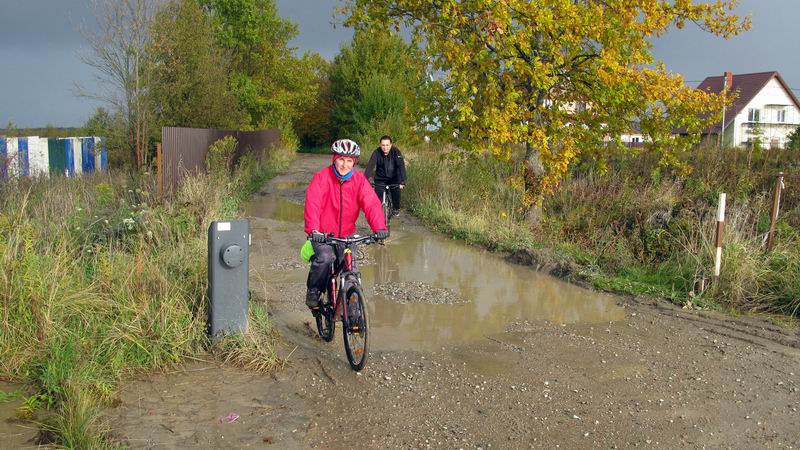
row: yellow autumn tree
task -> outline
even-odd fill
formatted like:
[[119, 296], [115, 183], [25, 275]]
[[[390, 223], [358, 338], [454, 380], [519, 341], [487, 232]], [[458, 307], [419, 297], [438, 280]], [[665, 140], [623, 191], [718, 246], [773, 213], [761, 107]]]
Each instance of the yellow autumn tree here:
[[[428, 103], [436, 108], [430, 115], [442, 132], [457, 136], [463, 146], [477, 150], [490, 149], [499, 155], [508, 154], [509, 144], [525, 144], [525, 194], [529, 207], [538, 204], [546, 193], [552, 192], [581, 152], [608, 152], [604, 142], [628, 130], [633, 119], [640, 122], [643, 132], [652, 140], [650, 145], [661, 151], [664, 164], [676, 161], [675, 155], [698, 140], [700, 132], [716, 119], [725, 99], [687, 87], [680, 75], [671, 73], [653, 58], [651, 41], [673, 27], [682, 28], [688, 21], [721, 38], [729, 38], [749, 28], [750, 20], [733, 14], [736, 0], [720, 0], [710, 3], [679, 0], [350, 0], [345, 9], [348, 24], [355, 26], [401, 26], [412, 31], [413, 40], [427, 56], [431, 72], [440, 74], [435, 98]], [[685, 130], [685, 137], [672, 137], [675, 128]]]

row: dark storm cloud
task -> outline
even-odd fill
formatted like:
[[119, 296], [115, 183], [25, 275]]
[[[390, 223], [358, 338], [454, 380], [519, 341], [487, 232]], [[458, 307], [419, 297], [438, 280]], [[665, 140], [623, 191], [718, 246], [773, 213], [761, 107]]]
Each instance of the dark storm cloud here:
[[742, 15], [750, 15], [752, 19], [752, 29], [744, 34], [727, 41], [700, 30], [695, 26], [688, 26], [683, 30], [672, 31], [654, 43], [654, 53], [656, 57], [663, 60], [669, 69], [683, 74], [687, 81], [699, 81], [708, 76], [718, 76], [729, 70], [735, 73], [751, 73], [778, 70], [791, 87], [800, 89], [800, 62], [796, 57], [796, 31], [797, 23], [800, 18], [800, 0], [743, 0], [738, 3], [737, 12]]
[[300, 35], [289, 44], [297, 48], [302, 53], [306, 51], [315, 51], [330, 61], [339, 51], [340, 46], [350, 40], [353, 34], [353, 30], [345, 28], [341, 25], [342, 17], [335, 14], [335, 7], [340, 6], [344, 3], [336, 0], [277, 0], [276, 3], [281, 15], [289, 18], [299, 26]]
[[49, 124], [61, 126], [74, 126], [82, 124], [98, 103], [76, 97], [74, 88], [76, 81], [91, 88], [94, 84], [91, 71], [79, 61], [78, 55], [83, 45], [83, 39], [77, 27], [94, 23], [90, 0], [0, 0], [0, 57], [3, 67], [0, 71], [0, 126], [4, 126], [10, 121], [20, 127], [42, 126]]
[[82, 38], [76, 30], [80, 24], [94, 23], [90, 0], [0, 0], [0, 46], [33, 51], [44, 48], [65, 47], [70, 47], [74, 48], [82, 44]]

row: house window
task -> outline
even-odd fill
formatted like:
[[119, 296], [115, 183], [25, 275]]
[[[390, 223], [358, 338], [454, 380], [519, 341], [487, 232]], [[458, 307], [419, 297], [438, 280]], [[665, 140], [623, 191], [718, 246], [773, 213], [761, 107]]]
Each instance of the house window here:
[[633, 137], [631, 140], [631, 142], [635, 143], [639, 143], [640, 142], [640, 138], [638, 137]]
[[759, 122], [760, 120], [760, 110], [757, 108], [749, 108], [748, 111], [748, 121], [751, 122]]
[[783, 123], [786, 121], [786, 110], [784, 109], [780, 109], [776, 111], [776, 122]]

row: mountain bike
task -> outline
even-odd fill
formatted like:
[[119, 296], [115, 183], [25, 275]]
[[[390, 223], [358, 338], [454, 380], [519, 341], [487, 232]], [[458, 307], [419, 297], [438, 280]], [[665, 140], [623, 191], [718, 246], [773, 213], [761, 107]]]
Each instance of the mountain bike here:
[[384, 214], [387, 227], [389, 227], [392, 216], [392, 206], [389, 193], [390, 189], [400, 188], [400, 184], [387, 184], [387, 185], [372, 183], [373, 187], [378, 186], [383, 187], [382, 191], [381, 200], [382, 207]]
[[319, 308], [312, 309], [312, 313], [315, 319], [319, 336], [326, 342], [332, 341], [335, 333], [335, 323], [340, 320], [342, 324], [345, 352], [352, 370], [359, 371], [365, 367], [368, 354], [368, 322], [366, 302], [361, 285], [361, 274], [357, 270], [353, 253], [357, 244], [364, 244], [383, 243], [374, 236], [356, 236], [346, 238], [338, 238], [327, 235], [325, 244], [335, 247], [343, 247], [343, 253], [340, 264], [332, 263], [331, 274], [325, 293], [321, 296]]

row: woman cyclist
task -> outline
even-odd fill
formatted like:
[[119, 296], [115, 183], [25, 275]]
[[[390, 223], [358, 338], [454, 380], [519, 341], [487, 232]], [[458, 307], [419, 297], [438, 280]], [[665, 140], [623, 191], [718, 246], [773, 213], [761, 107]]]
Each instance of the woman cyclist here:
[[319, 307], [319, 298], [326, 288], [330, 275], [331, 262], [342, 257], [342, 248], [333, 248], [325, 243], [326, 233], [341, 238], [353, 235], [356, 230], [356, 221], [360, 211], [363, 211], [370, 227], [376, 233], [378, 240], [389, 237], [380, 201], [363, 173], [354, 170], [355, 163], [360, 155], [360, 148], [353, 140], [343, 139], [334, 142], [331, 148], [333, 154], [331, 166], [325, 167], [314, 175], [306, 191], [304, 215], [304, 231], [310, 235], [315, 256], [312, 260], [307, 282], [306, 306], [313, 309]]

